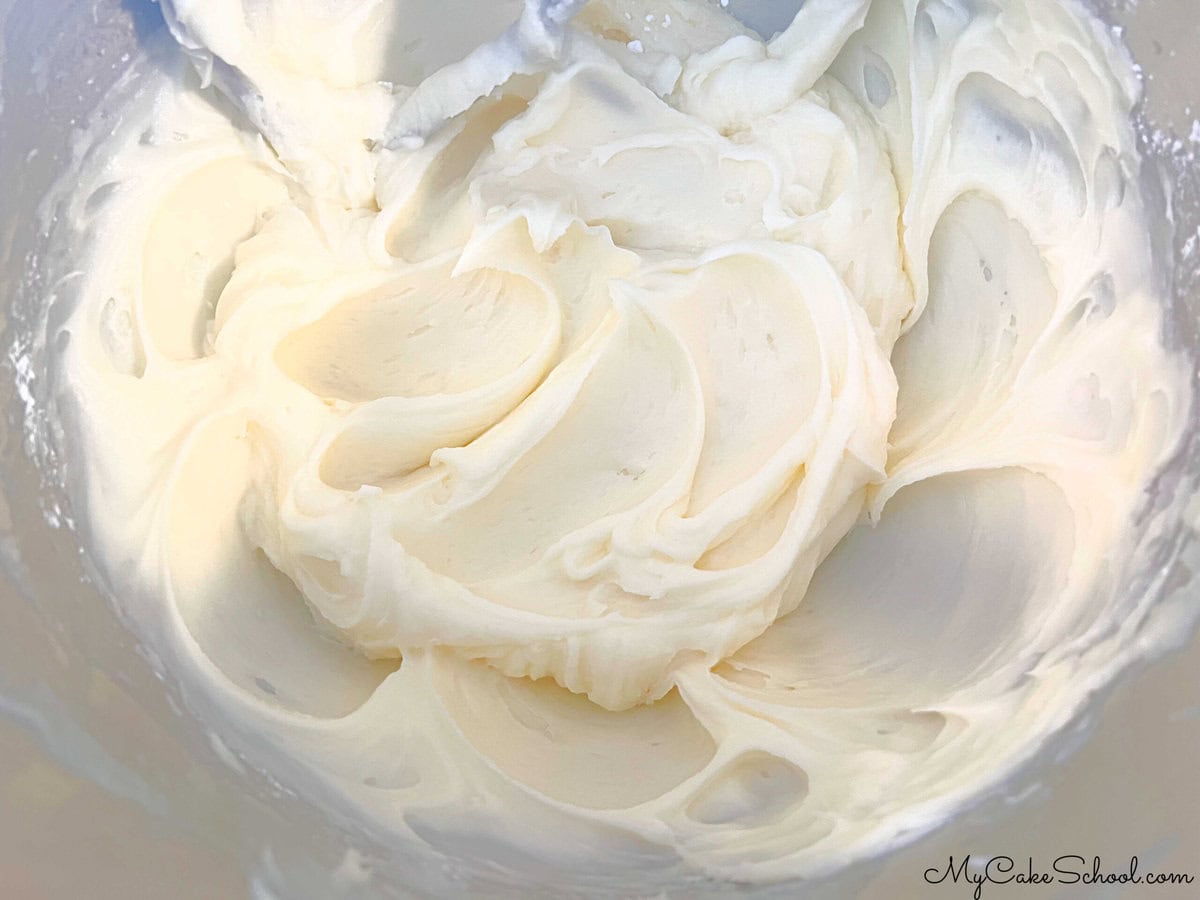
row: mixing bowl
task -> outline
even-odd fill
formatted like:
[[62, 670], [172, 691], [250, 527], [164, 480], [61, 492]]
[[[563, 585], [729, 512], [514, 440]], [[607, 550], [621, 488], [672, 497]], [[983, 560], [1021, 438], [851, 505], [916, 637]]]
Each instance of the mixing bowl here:
[[[0, 794], [0, 882], [7, 896], [354, 897], [567, 895], [584, 890], [565, 872], [539, 873], [539, 882], [378, 845], [359, 823], [333, 816], [319, 801], [246, 766], [211, 726], [189, 713], [189, 697], [114, 613], [73, 527], [72, 509], [55, 481], [63, 465], [79, 465], [59, 443], [45, 404], [44, 309], [55, 290], [40, 266], [46, 223], [40, 201], [73, 160], [77, 134], [143, 43], [160, 36], [161, 13], [151, 0], [0, 0], [0, 301], [4, 325], [4, 363], [0, 380], [0, 533]], [[1174, 654], [1123, 676], [1112, 694], [1096, 697], [1083, 717], [1023, 769], [1003, 795], [986, 798], [960, 818], [889, 856], [805, 888], [813, 896], [935, 897], [922, 875], [952, 854], [1005, 854], [1018, 858], [1045, 850], [1103, 856], [1109, 868], [1122, 868], [1134, 854], [1161, 870], [1186, 871], [1200, 849], [1200, 792], [1190, 764], [1200, 743], [1200, 646], [1179, 623], [1193, 621], [1200, 602], [1191, 574], [1199, 563], [1194, 502], [1166, 538], [1142, 548], [1142, 570], [1128, 590], [1157, 592], [1164, 598], [1140, 632], [1149, 647], [1166, 628]], [[1200, 38], [1200, 8], [1191, 0], [1103, 0], [1098, 10], [1119, 28], [1144, 68], [1148, 96], [1141, 112], [1144, 149], [1155, 161], [1163, 208], [1160, 253], [1173, 274], [1175, 304], [1168, 341], [1200, 360], [1200, 166], [1200, 63], [1192, 52]], [[501, 28], [504, 15], [481, 16], [468, 34], [463, 17], [436, 17], [439, 0], [411, 0], [413, 22], [451, 21], [460, 33], [433, 44], [458, 53]], [[1194, 495], [1200, 476], [1200, 419], [1190, 442], [1157, 484], [1163, 506]], [[730, 8], [767, 33], [787, 22], [795, 0], [731, 0]], [[796, 896], [796, 884], [757, 888], [692, 883], [687, 894]], [[671, 882], [625, 884], [618, 873], [588, 894], [672, 894]]]

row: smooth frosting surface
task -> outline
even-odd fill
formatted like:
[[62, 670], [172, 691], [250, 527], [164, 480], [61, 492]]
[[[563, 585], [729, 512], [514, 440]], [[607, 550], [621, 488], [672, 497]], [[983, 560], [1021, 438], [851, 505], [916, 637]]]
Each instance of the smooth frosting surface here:
[[440, 19], [404, 0], [173, 0], [163, 10], [182, 49], [141, 80], [117, 128], [89, 148], [67, 204], [76, 264], [59, 362], [96, 552], [165, 665], [190, 684], [228, 743], [256, 765], [300, 780], [388, 833], [447, 854], [590, 873], [682, 870], [764, 881], [832, 870], [932, 824], [1005, 777], [1107, 680], [1148, 600], [1125, 590], [1150, 482], [1180, 439], [1191, 400], [1186, 367], [1162, 349], [1161, 276], [1154, 270], [1130, 111], [1138, 95], [1130, 64], [1102, 27], [1069, 2], [808, 0], [787, 29], [767, 41], [712, 2], [673, 0], [451, 4]]

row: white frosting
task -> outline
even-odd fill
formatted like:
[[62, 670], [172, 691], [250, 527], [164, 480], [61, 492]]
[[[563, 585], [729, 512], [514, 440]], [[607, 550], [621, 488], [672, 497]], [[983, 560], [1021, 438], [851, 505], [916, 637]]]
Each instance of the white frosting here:
[[515, 849], [578, 872], [683, 867], [741, 879], [776, 879], [834, 868], [937, 820], [1012, 771], [1110, 675], [1115, 651], [1148, 601], [1123, 591], [1146, 486], [1180, 437], [1190, 400], [1186, 370], [1160, 347], [1161, 312], [1129, 113], [1137, 95], [1129, 64], [1100, 27], [1066, 2], [808, 0], [788, 30], [765, 42], [714, 4], [697, 0], [594, 0], [589, 4], [497, 4], [472, 24], [493, 40], [422, 79], [402, 50], [424, 27], [400, 0], [174, 0], [163, 8], [203, 79], [178, 66], [154, 77], [88, 159], [71, 207], [79, 277], [61, 365], [73, 407], [95, 548], [153, 642], [260, 766], [307, 774], [379, 828], [456, 853], [514, 864]]

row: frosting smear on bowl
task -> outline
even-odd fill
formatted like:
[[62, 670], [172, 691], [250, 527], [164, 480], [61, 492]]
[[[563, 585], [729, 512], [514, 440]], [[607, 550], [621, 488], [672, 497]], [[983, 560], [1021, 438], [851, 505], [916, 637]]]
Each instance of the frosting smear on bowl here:
[[59, 376], [92, 548], [144, 637], [240, 755], [395, 838], [449, 855], [579, 872], [684, 870], [752, 882], [820, 874], [924, 830], [1008, 777], [1118, 669], [1152, 600], [1126, 590], [1152, 479], [1180, 441], [1191, 404], [1188, 369], [1162, 347], [1164, 280], [1156, 270], [1131, 111], [1139, 94], [1131, 63], [1101, 24], [1067, 0], [807, 0], [786, 29], [766, 40], [712, 1], [675, 0], [442, 4], [442, 19], [404, 0], [163, 0], [175, 44], [132, 82], [116, 125], [93, 137], [64, 205], [76, 276], [63, 282]]

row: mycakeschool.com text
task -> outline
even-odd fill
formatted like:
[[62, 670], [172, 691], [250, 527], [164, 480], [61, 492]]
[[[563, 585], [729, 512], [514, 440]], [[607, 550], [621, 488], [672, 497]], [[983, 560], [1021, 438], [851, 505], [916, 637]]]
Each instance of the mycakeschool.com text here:
[[1121, 885], [1159, 886], [1167, 889], [1163, 897], [1176, 895], [1170, 888], [1185, 888], [1196, 881], [1193, 873], [1151, 871], [1144, 867], [1136, 855], [1115, 865], [1109, 865], [1099, 856], [1087, 857], [1075, 854], [1066, 854], [1047, 861], [1039, 861], [1030, 856], [1020, 860], [1009, 856], [978, 857], [968, 854], [961, 857], [950, 856], [946, 863], [926, 869], [923, 874], [925, 883], [946, 886], [961, 885], [970, 888], [973, 900], [981, 900], [988, 886], [1015, 888], [1054, 885], [1112, 886]]

